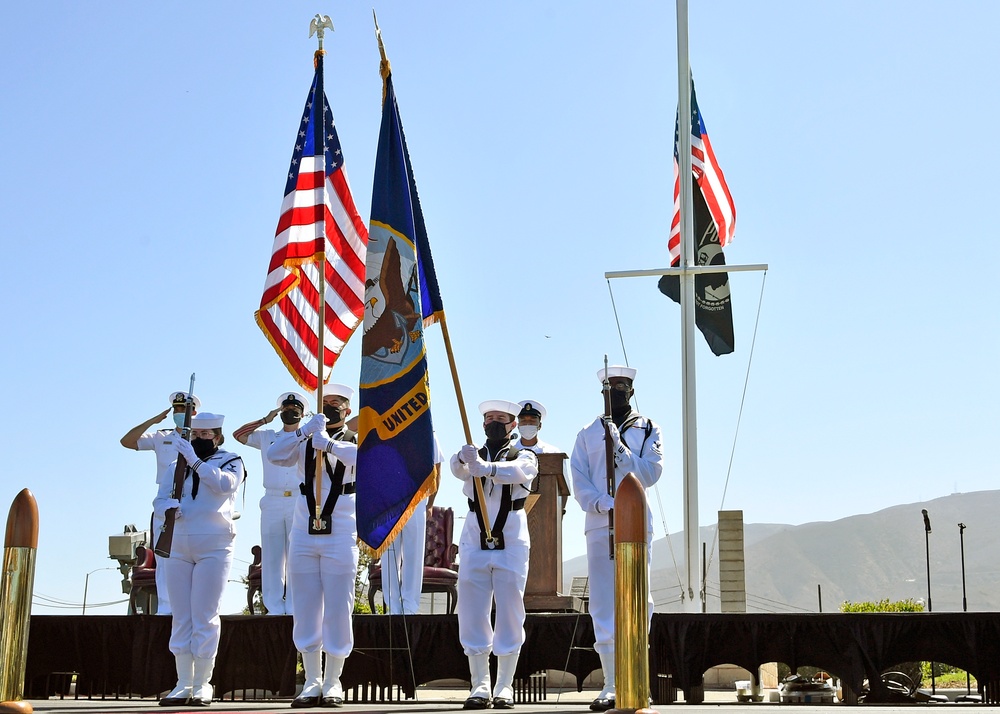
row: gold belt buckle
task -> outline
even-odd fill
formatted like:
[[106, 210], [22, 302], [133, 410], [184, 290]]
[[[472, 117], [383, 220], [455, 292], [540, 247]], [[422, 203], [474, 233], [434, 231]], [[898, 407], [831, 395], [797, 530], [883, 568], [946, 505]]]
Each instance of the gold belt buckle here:
[[283, 492], [283, 496], [286, 497], [290, 497], [292, 496], [292, 492], [289, 490], [287, 490]]

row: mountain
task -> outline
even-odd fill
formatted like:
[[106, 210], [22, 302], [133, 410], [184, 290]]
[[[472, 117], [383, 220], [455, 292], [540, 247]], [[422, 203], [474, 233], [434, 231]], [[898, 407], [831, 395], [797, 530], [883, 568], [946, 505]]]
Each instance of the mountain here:
[[[895, 506], [874, 513], [853, 516], [830, 522], [813, 522], [796, 526], [777, 524], [744, 524], [747, 603], [748, 612], [818, 612], [821, 598], [823, 611], [836, 612], [842, 602], [914, 599], [927, 601], [927, 542], [930, 555], [930, 593], [934, 612], [963, 610], [962, 554], [958, 523], [964, 523], [964, 557], [968, 610], [973, 611], [1000, 611], [1000, 567], [996, 564], [1000, 546], [1000, 489], [952, 495], [925, 502]], [[680, 597], [685, 555], [682, 532], [653, 542], [651, 581], [656, 612], [682, 611]], [[719, 611], [718, 551], [714, 525], [700, 528], [702, 542], [710, 545], [707, 610]], [[564, 562], [565, 593], [574, 577], [586, 575], [586, 557], [582, 556]], [[926, 538], [921, 509], [928, 509], [932, 532]]]

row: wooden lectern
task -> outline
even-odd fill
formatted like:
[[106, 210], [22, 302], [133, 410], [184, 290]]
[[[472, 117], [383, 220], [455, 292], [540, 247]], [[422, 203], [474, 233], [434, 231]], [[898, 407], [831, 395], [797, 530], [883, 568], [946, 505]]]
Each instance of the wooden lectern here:
[[561, 594], [562, 584], [562, 522], [570, 492], [564, 474], [564, 463], [567, 454], [538, 454], [539, 473], [534, 484], [535, 491], [529, 499], [528, 523], [531, 546], [527, 581], [524, 598], [526, 611], [543, 612], [573, 611], [572, 597]]

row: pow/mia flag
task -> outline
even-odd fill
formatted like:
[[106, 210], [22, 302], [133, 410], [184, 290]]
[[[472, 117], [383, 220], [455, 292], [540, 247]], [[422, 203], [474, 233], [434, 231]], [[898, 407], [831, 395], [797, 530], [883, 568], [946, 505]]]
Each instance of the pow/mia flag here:
[[[717, 356], [734, 352], [734, 333], [728, 272], [695, 275], [695, 323], [704, 336], [712, 352]], [[725, 258], [719, 242], [718, 232], [710, 214], [705, 200], [700, 190], [694, 190], [694, 231], [697, 254], [697, 265], [725, 265]], [[658, 287], [663, 294], [680, 304], [680, 278], [675, 275], [665, 275], [659, 280]]]
[[[693, 187], [694, 239], [698, 266], [726, 264], [722, 249], [734, 238], [736, 213], [734, 204], [723, 174], [716, 159], [697, 101], [693, 81], [691, 87], [691, 115], [690, 120]], [[695, 320], [715, 356], [734, 352], [734, 337], [728, 273], [695, 275]], [[679, 121], [675, 125], [674, 170], [674, 211], [668, 243], [672, 268], [680, 265], [680, 236]], [[676, 302], [680, 304], [680, 280], [678, 276], [662, 276], [658, 284], [659, 290]]]

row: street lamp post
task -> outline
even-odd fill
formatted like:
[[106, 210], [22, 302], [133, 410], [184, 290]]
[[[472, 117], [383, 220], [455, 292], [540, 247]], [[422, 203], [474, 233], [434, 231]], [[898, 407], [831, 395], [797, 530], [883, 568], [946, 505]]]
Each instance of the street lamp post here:
[[[966, 525], [960, 522], [958, 526], [960, 534], [961, 572], [962, 576], [963, 604], [963, 612], [967, 612], [967, 604], [966, 581], [965, 569], [964, 548], [964, 532]], [[971, 695], [971, 682], [969, 673], [967, 670], [967, 695]]]
[[[927, 509], [922, 509], [922, 513], [924, 524], [925, 534], [926, 569], [927, 577], [927, 594], [928, 612], [932, 612], [931, 589], [930, 564], [929, 555], [929, 536], [932, 531]], [[936, 694], [936, 681], [934, 669], [934, 663], [932, 660], [931, 667], [932, 694]]]
[[85, 577], [85, 584], [81, 614], [81, 615], [85, 615], [86, 610], [87, 596], [89, 584], [89, 579], [90, 575], [102, 570], [117, 570], [119, 569], [113, 566], [107, 566], [109, 567], [98, 568], [87, 573]]

